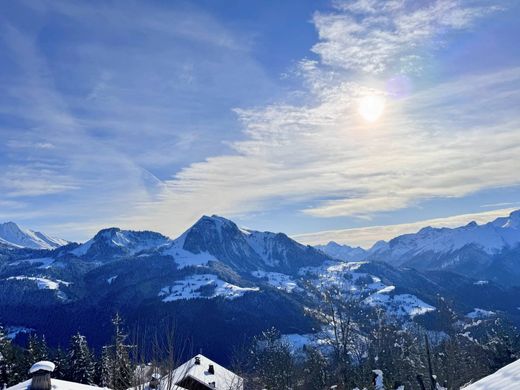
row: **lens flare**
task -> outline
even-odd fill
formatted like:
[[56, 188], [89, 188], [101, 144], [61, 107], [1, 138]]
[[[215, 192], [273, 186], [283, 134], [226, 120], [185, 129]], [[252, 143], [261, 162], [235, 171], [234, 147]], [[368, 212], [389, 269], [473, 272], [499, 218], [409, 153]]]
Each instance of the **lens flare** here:
[[363, 119], [369, 122], [375, 122], [381, 117], [384, 112], [386, 100], [383, 96], [377, 95], [369, 95], [365, 96], [359, 100], [358, 111]]

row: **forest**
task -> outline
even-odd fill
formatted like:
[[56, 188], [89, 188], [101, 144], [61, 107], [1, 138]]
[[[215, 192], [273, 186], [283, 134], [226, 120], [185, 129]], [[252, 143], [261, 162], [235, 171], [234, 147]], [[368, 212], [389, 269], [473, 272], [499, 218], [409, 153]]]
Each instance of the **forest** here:
[[[481, 319], [475, 324], [482, 325], [482, 333], [470, 338], [465, 331], [468, 325], [462, 325], [447, 302], [439, 298], [436, 322], [443, 332], [434, 332], [415, 322], [404, 324], [389, 320], [385, 313], [361, 305], [353, 298], [346, 298], [344, 294], [331, 289], [321, 292], [321, 307], [308, 314], [329, 325], [323, 329], [320, 342], [297, 349], [283, 337], [276, 328], [270, 328], [234, 347], [228, 368], [244, 378], [246, 389], [257, 390], [375, 389], [457, 389], [493, 372], [520, 357], [520, 337], [516, 328], [501, 317], [495, 317], [485, 322]], [[116, 312], [112, 321], [113, 329], [111, 341], [97, 351], [91, 348], [86, 337], [79, 332], [72, 336], [67, 347], [49, 347], [44, 335], [30, 334], [25, 346], [15, 344], [0, 330], [0, 383], [9, 386], [28, 379], [28, 369], [35, 361], [52, 360], [57, 366], [53, 378], [121, 390], [139, 386], [148, 381], [152, 372], [166, 374], [181, 364], [183, 358], [199, 352], [190, 350], [190, 341], [177, 336], [173, 324], [160, 329], [125, 329], [123, 318]]]

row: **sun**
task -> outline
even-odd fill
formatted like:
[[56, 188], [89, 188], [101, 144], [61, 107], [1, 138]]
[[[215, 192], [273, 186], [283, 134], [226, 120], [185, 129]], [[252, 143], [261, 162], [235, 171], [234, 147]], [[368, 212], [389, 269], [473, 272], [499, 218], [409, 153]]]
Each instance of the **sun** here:
[[361, 116], [365, 120], [369, 122], [375, 122], [381, 117], [384, 112], [386, 102], [384, 97], [379, 95], [368, 95], [363, 97], [359, 100], [358, 111]]

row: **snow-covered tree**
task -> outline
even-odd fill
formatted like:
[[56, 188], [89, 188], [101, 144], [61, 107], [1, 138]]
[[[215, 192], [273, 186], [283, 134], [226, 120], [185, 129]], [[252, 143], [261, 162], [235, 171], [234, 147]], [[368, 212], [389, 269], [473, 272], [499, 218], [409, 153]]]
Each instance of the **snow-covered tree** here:
[[52, 361], [56, 364], [56, 368], [53, 372], [53, 377], [57, 379], [66, 379], [69, 367], [68, 362], [68, 358], [66, 352], [59, 346], [55, 351], [53, 355]]
[[4, 328], [0, 326], [0, 386], [13, 384], [13, 380], [15, 381], [19, 379], [18, 376], [16, 360], [15, 351], [10, 339], [7, 336], [4, 330]]
[[67, 379], [75, 382], [87, 384], [94, 384], [95, 366], [93, 356], [89, 349], [87, 342], [86, 337], [78, 332], [71, 338], [67, 356], [68, 362]]
[[252, 358], [254, 362], [254, 370], [257, 375], [262, 387], [268, 390], [291, 389], [295, 378], [295, 363], [288, 344], [284, 342], [280, 339], [280, 333], [274, 328], [264, 331], [260, 337], [256, 338], [252, 352]]
[[131, 387], [133, 378], [133, 371], [129, 355], [129, 350], [133, 347], [125, 343], [127, 336], [123, 331], [122, 326], [122, 319], [117, 312], [112, 321], [114, 328], [113, 344], [103, 347], [101, 370], [102, 368], [102, 385], [109, 387], [115, 390], [125, 390]]
[[44, 360], [48, 360], [49, 354], [49, 349], [46, 342], [45, 336], [39, 337], [35, 334], [31, 334], [28, 339], [27, 343], [27, 347], [25, 353], [25, 365], [26, 371], [36, 362]]
[[102, 352], [100, 367], [101, 365], [101, 378], [100, 385], [104, 387], [111, 387], [113, 384], [113, 364], [114, 364], [110, 346], [104, 346]]

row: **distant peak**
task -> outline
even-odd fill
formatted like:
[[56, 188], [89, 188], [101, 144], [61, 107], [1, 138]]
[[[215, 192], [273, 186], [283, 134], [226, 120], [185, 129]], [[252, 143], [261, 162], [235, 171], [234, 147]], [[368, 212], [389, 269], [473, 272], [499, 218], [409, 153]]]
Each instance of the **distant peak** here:
[[8, 221], [0, 224], [0, 240], [16, 247], [22, 247], [34, 249], [53, 249], [66, 244], [67, 241], [53, 237], [47, 236], [46, 234], [29, 229], [21, 228], [16, 222]]
[[204, 215], [194, 224], [196, 225], [200, 224], [202, 222], [211, 222], [217, 225], [237, 226], [236, 225], [233, 221], [232, 221], [226, 218], [214, 214], [210, 216], [206, 215]]
[[10, 221], [6, 221], [8, 222], [1, 223], [0, 226], [4, 227], [5, 228], [12, 229], [16, 229], [21, 230], [21, 229], [17, 223]]
[[234, 225], [234, 222], [224, 217], [214, 214], [208, 218], [210, 218], [217, 221], [227, 223], [233, 223]]
[[94, 239], [106, 238], [107, 237], [111, 236], [116, 233], [121, 231], [121, 229], [116, 227], [109, 227], [111, 228], [106, 228], [99, 231], [94, 237]]

